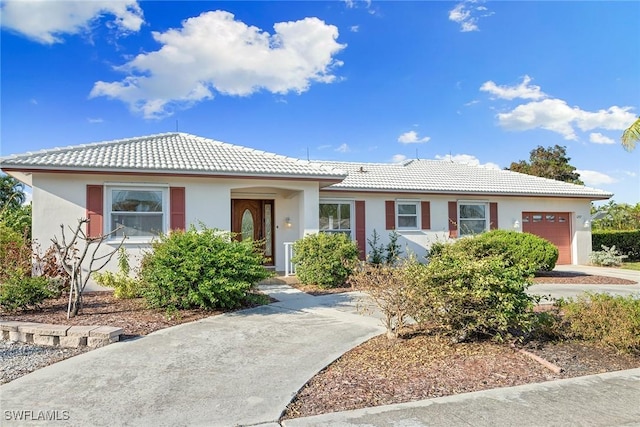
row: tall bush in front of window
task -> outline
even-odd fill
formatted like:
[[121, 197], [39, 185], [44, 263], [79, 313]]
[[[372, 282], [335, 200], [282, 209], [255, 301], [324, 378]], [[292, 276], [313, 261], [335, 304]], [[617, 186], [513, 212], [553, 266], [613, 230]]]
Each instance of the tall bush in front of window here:
[[142, 295], [150, 306], [155, 308], [184, 309], [197, 307], [209, 309], [220, 308], [226, 309], [240, 306], [257, 283], [272, 275], [263, 266], [264, 257], [257, 247], [257, 243], [248, 239], [241, 241], [234, 240], [231, 233], [204, 227], [199, 231], [192, 225], [187, 231], [175, 230], [168, 234], [164, 234], [152, 243], [152, 249], [143, 256], [139, 275], [142, 282]]
[[358, 246], [344, 233], [319, 233], [305, 236], [304, 238], [295, 242], [294, 247], [294, 256], [292, 261], [296, 266], [296, 274], [301, 283], [306, 284], [316, 285], [322, 288], [332, 288], [342, 286], [351, 274], [358, 261]]

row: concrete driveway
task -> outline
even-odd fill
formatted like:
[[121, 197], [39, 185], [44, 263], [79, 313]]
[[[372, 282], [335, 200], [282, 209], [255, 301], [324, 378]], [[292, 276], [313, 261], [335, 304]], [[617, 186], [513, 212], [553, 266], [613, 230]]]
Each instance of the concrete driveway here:
[[573, 298], [586, 292], [603, 292], [615, 295], [625, 296], [630, 295], [637, 295], [640, 299], [640, 272], [637, 271], [614, 268], [587, 266], [566, 265], [555, 267], [556, 271], [570, 271], [585, 274], [607, 276], [630, 280], [637, 282], [633, 285], [604, 285], [582, 284], [535, 284], [528, 289], [529, 293], [538, 295], [549, 296], [552, 298]]
[[295, 393], [316, 373], [351, 348], [384, 331], [376, 318], [356, 314], [352, 295], [312, 297], [284, 286], [271, 285], [266, 288], [280, 303], [213, 317], [159, 331], [140, 339], [113, 344], [44, 368], [0, 387], [1, 425], [43, 425], [42, 421], [25, 422], [8, 419], [6, 411], [20, 412], [57, 411], [62, 419], [54, 425], [95, 426], [133, 425], [138, 426], [224, 426], [275, 423]]

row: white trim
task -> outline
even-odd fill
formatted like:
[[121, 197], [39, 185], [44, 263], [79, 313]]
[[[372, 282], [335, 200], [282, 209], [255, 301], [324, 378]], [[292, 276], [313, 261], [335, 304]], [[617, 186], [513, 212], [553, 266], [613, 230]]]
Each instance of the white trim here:
[[[169, 185], [153, 185], [148, 184], [138, 185], [131, 183], [122, 184], [116, 182], [115, 185], [104, 185], [104, 199], [103, 232], [106, 234], [111, 232], [112, 214], [112, 194], [114, 190], [132, 190], [149, 191], [153, 190], [160, 191], [162, 195], [162, 220], [163, 228], [162, 233], [167, 233], [170, 227], [170, 222]], [[127, 236], [128, 243], [149, 243], [158, 236]], [[109, 240], [118, 240], [121, 238], [113, 235]]]
[[484, 206], [485, 215], [483, 219], [485, 222], [485, 227], [484, 232], [489, 231], [490, 229], [490, 202], [482, 200], [457, 200], [457, 211], [458, 237], [463, 237], [473, 235], [472, 233], [463, 233], [462, 220], [479, 220], [482, 218], [466, 218], [462, 219], [460, 216], [460, 209], [461, 205], [467, 205]]
[[168, 188], [171, 186], [167, 183], [161, 183], [139, 182], [104, 182], [104, 186], [117, 187], [156, 187]]
[[[346, 198], [342, 199], [334, 199], [336, 198], [328, 199], [320, 198], [318, 204], [318, 220], [319, 218], [319, 206], [323, 204], [327, 204], [350, 205], [350, 221], [349, 236], [351, 240], [355, 240], [355, 199], [350, 199]], [[343, 229], [337, 229], [323, 230], [319, 228], [319, 232], [326, 232], [335, 233], [337, 232], [348, 231]]]
[[[421, 200], [417, 199], [395, 199], [395, 214], [396, 230], [403, 231], [413, 231], [421, 229]], [[416, 214], [415, 212], [416, 223], [415, 227], [404, 227], [400, 226], [400, 220], [399, 206], [400, 204], [407, 205], [416, 205]], [[406, 214], [402, 214], [403, 217], [412, 217], [413, 215]]]

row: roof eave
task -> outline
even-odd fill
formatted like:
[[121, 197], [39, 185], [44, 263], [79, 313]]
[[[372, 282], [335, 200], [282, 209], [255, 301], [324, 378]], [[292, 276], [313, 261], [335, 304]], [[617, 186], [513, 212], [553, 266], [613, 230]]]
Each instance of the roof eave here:
[[614, 193], [591, 194], [545, 193], [519, 192], [495, 192], [483, 191], [447, 190], [419, 189], [397, 189], [375, 188], [341, 187], [329, 187], [324, 189], [330, 191], [357, 192], [384, 193], [414, 193], [450, 195], [466, 195], [489, 196], [533, 197], [573, 198], [582, 198], [592, 200], [606, 200], [612, 198]]
[[87, 173], [91, 174], [156, 175], [189, 176], [212, 177], [239, 178], [270, 179], [316, 180], [323, 181], [329, 181], [333, 184], [341, 182], [346, 178], [346, 175], [340, 174], [290, 174], [266, 173], [242, 171], [217, 171], [174, 169], [108, 168], [86, 167], [66, 167], [32, 166], [26, 167], [22, 165], [14, 165], [0, 164], [0, 169], [7, 171], [27, 173]]

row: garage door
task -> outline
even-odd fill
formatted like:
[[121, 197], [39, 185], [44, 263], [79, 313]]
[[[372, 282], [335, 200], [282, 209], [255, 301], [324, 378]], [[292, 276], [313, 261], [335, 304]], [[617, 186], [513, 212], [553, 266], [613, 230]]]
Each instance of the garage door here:
[[570, 214], [565, 212], [522, 212], [522, 219], [523, 231], [543, 237], [558, 247], [559, 251], [558, 265], [567, 264], [571, 264], [571, 239]]

